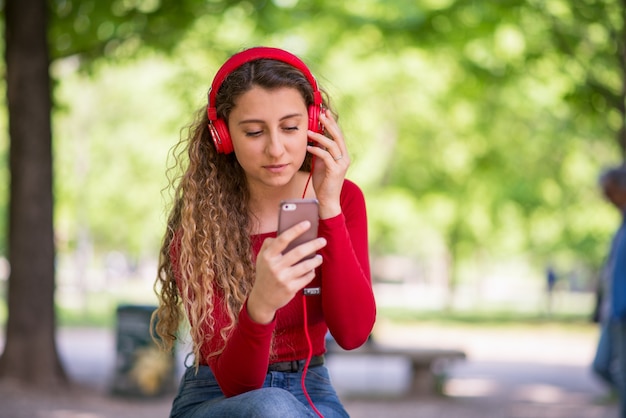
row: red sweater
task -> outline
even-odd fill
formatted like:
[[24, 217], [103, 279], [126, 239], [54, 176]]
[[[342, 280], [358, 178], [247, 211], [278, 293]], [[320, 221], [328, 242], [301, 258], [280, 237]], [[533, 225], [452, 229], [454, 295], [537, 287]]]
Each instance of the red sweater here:
[[[345, 179], [340, 199], [342, 213], [336, 217], [320, 221], [318, 235], [327, 238], [327, 245], [319, 252], [323, 257], [323, 263], [317, 270], [315, 279], [306, 287], [321, 287], [321, 294], [306, 297], [308, 328], [312, 346], [312, 355], [319, 355], [325, 353], [325, 336], [328, 329], [339, 345], [346, 349], [354, 349], [363, 344], [373, 328], [376, 312], [375, 302], [371, 284], [368, 248], [367, 221], [364, 197], [358, 186]], [[303, 359], [307, 357], [309, 349], [303, 327], [303, 296], [300, 291], [286, 306], [278, 310], [273, 321], [266, 325], [256, 323], [250, 318], [245, 307], [240, 312], [237, 324], [231, 333], [221, 354], [217, 356], [210, 356], [222, 343], [219, 334], [208, 340], [202, 345], [200, 363], [210, 366], [224, 394], [228, 397], [262, 387], [269, 363]], [[222, 300], [215, 300], [216, 330], [226, 325], [227, 317], [222, 308]], [[252, 236], [253, 254], [257, 256], [264, 239], [277, 236], [274, 232]]]

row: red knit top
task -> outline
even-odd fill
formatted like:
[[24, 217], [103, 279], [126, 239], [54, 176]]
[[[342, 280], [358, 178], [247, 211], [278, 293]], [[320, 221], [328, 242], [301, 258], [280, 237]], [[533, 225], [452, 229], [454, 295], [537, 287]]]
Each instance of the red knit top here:
[[[228, 338], [222, 353], [216, 356], [209, 356], [223, 344], [218, 332], [202, 345], [200, 363], [210, 366], [225, 396], [232, 396], [261, 387], [267, 374], [268, 364], [278, 362], [305, 359], [310, 351], [304, 331], [303, 306], [303, 297], [306, 297], [308, 326], [313, 356], [325, 353], [325, 336], [328, 329], [338, 344], [345, 349], [353, 349], [362, 345], [369, 335], [375, 322], [376, 308], [371, 283], [368, 248], [367, 221], [364, 197], [358, 186], [345, 179], [340, 198], [342, 213], [330, 219], [320, 220], [318, 235], [327, 238], [327, 245], [319, 251], [323, 258], [323, 262], [316, 272], [316, 276], [307, 287], [321, 287], [320, 295], [303, 296], [301, 291], [286, 305], [277, 311], [274, 320], [268, 324], [256, 324], [249, 316], [245, 307], [240, 312], [237, 323]], [[216, 330], [228, 324], [222, 300], [215, 300], [213, 316], [216, 320]], [[253, 254], [257, 255], [265, 238], [277, 236], [275, 232], [252, 236]]]

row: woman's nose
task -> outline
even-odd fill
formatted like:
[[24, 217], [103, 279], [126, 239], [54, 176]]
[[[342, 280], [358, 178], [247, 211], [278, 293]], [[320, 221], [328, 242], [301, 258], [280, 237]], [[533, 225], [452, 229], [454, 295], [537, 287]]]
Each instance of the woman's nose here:
[[272, 156], [280, 156], [284, 151], [284, 145], [281, 137], [279, 133], [271, 130], [266, 148], [267, 153]]

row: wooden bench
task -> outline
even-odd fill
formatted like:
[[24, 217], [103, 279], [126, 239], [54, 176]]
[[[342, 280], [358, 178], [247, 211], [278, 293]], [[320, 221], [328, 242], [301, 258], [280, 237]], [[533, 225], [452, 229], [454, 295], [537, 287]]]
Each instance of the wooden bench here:
[[402, 347], [388, 346], [373, 342], [369, 342], [357, 349], [349, 351], [343, 350], [334, 341], [326, 346], [330, 356], [339, 355], [395, 356], [409, 359], [411, 366], [411, 374], [410, 387], [406, 394], [410, 397], [429, 395], [441, 395], [449, 366], [454, 362], [466, 359], [466, 353], [458, 349], [442, 348]]

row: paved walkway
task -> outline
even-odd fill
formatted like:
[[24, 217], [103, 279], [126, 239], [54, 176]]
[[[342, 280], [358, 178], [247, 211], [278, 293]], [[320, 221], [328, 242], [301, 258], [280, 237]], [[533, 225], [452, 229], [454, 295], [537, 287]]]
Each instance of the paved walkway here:
[[[408, 398], [402, 396], [408, 382], [408, 364], [401, 358], [371, 358], [360, 356], [339, 361], [330, 357], [327, 364], [352, 418], [391, 417], [451, 418], [617, 418], [616, 406], [599, 404], [595, 401], [604, 395], [604, 390], [589, 372], [588, 365], [596, 341], [588, 335], [560, 335], [553, 330], [548, 334], [515, 335], [500, 331], [440, 329], [420, 326], [419, 330], [384, 330], [380, 333], [385, 340], [407, 345], [416, 344], [460, 347], [467, 351], [468, 360], [455, 365], [450, 371], [444, 397]], [[109, 394], [110, 383], [115, 365], [115, 337], [112, 331], [87, 329], [79, 330], [60, 330], [59, 337], [59, 350], [70, 375], [79, 387], [70, 392], [48, 393], [26, 393], [6, 383], [0, 384], [0, 418], [155, 418], [168, 416], [171, 396], [145, 400], [116, 397]]]

